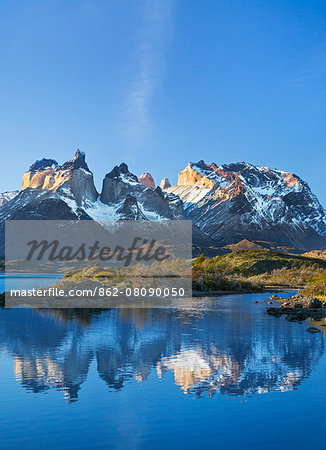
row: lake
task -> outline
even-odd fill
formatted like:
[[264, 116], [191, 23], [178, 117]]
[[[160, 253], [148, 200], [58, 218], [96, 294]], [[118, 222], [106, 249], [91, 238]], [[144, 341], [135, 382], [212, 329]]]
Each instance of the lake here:
[[310, 334], [306, 330], [312, 323], [291, 323], [282, 318], [269, 317], [265, 312], [269, 295], [264, 293], [193, 299], [179, 303], [176, 308], [101, 310], [56, 310], [0, 309], [0, 448], [41, 448], [117, 448], [126, 449], [197, 448], [304, 449], [323, 446], [326, 408], [326, 365], [324, 333]]
[[47, 274], [46, 277], [43, 273], [37, 274], [33, 273], [33, 274], [28, 273], [24, 274], [20, 273], [0, 273], [0, 293], [14, 289], [32, 289], [38, 287], [47, 287], [53, 285], [58, 279], [62, 278], [62, 275], [52, 274]]

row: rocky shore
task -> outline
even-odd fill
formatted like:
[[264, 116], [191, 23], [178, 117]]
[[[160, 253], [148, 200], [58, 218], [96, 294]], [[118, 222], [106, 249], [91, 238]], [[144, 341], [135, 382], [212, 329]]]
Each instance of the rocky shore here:
[[[303, 297], [299, 295], [296, 295], [290, 298], [283, 298], [273, 294], [270, 298], [273, 301], [280, 303], [279, 307], [268, 307], [266, 313], [275, 317], [280, 317], [284, 315], [287, 321], [301, 323], [307, 319], [311, 319], [319, 321], [326, 317], [326, 299], [322, 299], [309, 297]], [[320, 332], [320, 329], [314, 327], [310, 327], [306, 330], [311, 333], [315, 333]]]

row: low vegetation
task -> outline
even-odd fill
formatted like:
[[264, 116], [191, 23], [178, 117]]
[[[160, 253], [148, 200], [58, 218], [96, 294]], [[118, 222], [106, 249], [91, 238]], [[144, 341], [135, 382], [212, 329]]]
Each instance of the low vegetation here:
[[212, 258], [206, 258], [202, 255], [193, 261], [193, 281], [194, 289], [201, 290], [256, 290], [276, 288], [300, 288], [319, 295], [326, 295], [326, 260], [313, 257], [284, 254], [268, 250], [262, 250], [251, 249], [237, 251], [223, 256], [219, 256]]
[[[323, 257], [325, 252], [314, 252], [300, 256], [296, 255], [279, 253], [274, 251], [262, 249], [244, 249], [221, 256], [209, 258], [202, 255], [192, 260], [192, 283], [194, 291], [205, 292], [258, 292], [264, 290], [280, 290], [288, 288], [300, 290], [300, 295], [308, 297], [326, 297], [326, 261]], [[64, 278], [57, 284], [65, 286], [70, 283], [76, 283], [78, 278], [82, 284], [87, 277], [91, 283], [102, 283], [106, 279], [108, 283], [119, 285], [128, 283], [128, 278], [138, 278], [141, 286], [152, 283], [158, 270], [155, 263], [151, 266], [136, 265], [131, 268], [118, 269], [114, 268], [103, 268], [97, 265], [80, 270], [73, 270], [65, 273]], [[181, 260], [177, 260], [173, 262], [164, 262], [160, 267], [161, 275], [173, 273], [186, 277], [190, 277], [189, 264]], [[156, 277], [158, 283], [160, 277]]]
[[[205, 292], [214, 292], [218, 291], [231, 292], [257, 292], [269, 289], [282, 289], [287, 288], [300, 289], [315, 295], [324, 295], [326, 283], [326, 260], [313, 257], [301, 256], [279, 253], [274, 251], [261, 249], [248, 249], [236, 251], [226, 255], [209, 258], [202, 255], [194, 259], [192, 263], [192, 282], [194, 291]], [[106, 278], [114, 279], [118, 282], [124, 278], [137, 276], [141, 278], [141, 283], [145, 283], [144, 276], [151, 278], [151, 273], [157, 273], [157, 268], [154, 264], [146, 268], [141, 265], [126, 269], [102, 268], [98, 265], [83, 270], [67, 272], [64, 277], [69, 279], [88, 278], [95, 280]], [[183, 271], [187, 268], [182, 261], [177, 260], [171, 263], [163, 263], [161, 269], [163, 275], [172, 271], [182, 276], [189, 276], [189, 271]]]
[[315, 251], [311, 251], [304, 254], [303, 256], [315, 258], [322, 259], [326, 260], [326, 250], [313, 250]]
[[302, 290], [301, 294], [305, 296], [314, 297], [325, 297], [326, 295], [326, 271], [320, 271], [322, 272], [315, 273], [309, 280], [305, 288]]

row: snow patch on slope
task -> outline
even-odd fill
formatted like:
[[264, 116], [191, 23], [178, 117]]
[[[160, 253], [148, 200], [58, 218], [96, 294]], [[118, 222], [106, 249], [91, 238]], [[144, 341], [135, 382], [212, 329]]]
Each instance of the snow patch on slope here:
[[18, 190], [14, 191], [8, 191], [1, 193], [0, 194], [0, 207], [4, 206], [7, 203], [17, 196], [19, 192]]

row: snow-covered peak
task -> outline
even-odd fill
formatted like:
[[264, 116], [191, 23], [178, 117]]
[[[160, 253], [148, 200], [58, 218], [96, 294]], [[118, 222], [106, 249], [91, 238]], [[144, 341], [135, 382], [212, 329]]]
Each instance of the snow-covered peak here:
[[22, 181], [22, 190], [31, 189], [61, 193], [61, 195], [76, 199], [77, 202], [80, 206], [88, 200], [95, 201], [98, 195], [94, 185], [93, 176], [85, 160], [85, 154], [77, 150], [73, 158], [67, 161], [60, 166], [54, 159], [41, 159], [32, 164], [27, 172], [23, 174]]
[[19, 192], [18, 190], [14, 191], [8, 191], [1, 193], [0, 194], [0, 207], [4, 206], [7, 203], [17, 196]]
[[196, 163], [189, 163], [185, 169], [179, 173], [177, 185], [167, 189], [167, 191], [178, 195], [184, 203], [185, 212], [200, 228], [213, 238], [224, 244], [247, 238], [258, 240], [265, 240], [304, 247], [323, 245], [319, 240], [320, 237], [326, 238], [326, 216], [325, 211], [305, 181], [295, 174], [281, 170], [258, 166], [243, 162], [219, 165], [214, 163], [208, 164], [201, 160]]
[[129, 170], [127, 164], [123, 163], [122, 162], [119, 166], [115, 166], [110, 172], [106, 174], [105, 179], [120, 181], [124, 183], [133, 184], [131, 185], [139, 184], [139, 182], [136, 175], [132, 174]]

